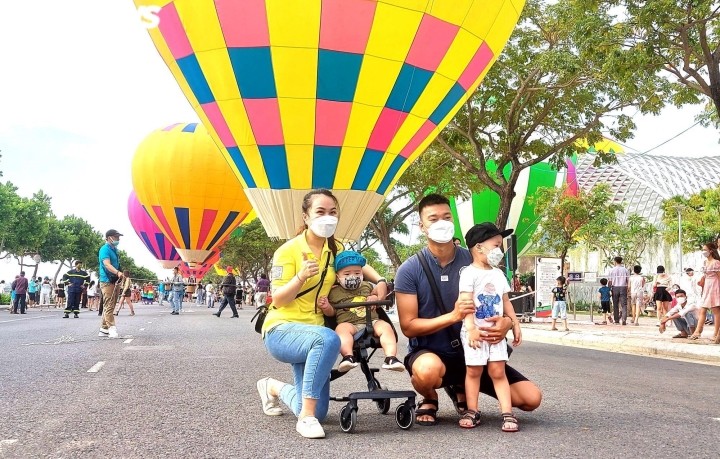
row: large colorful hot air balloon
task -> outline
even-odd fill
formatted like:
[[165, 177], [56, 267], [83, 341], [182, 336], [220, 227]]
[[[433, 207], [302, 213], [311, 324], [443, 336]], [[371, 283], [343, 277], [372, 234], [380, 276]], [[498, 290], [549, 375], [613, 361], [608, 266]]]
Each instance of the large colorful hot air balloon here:
[[138, 7], [158, 6], [158, 27], [148, 29], [152, 39], [189, 101], [228, 159], [270, 237], [291, 238], [302, 223], [299, 207], [302, 196], [313, 187], [331, 188], [339, 200], [343, 215], [336, 236], [356, 240], [387, 194], [411, 162], [425, 149], [476, 88], [505, 45], [525, 4], [524, 0], [286, 0], [134, 0]]
[[166, 269], [172, 269], [182, 261], [178, 253], [139, 202], [134, 191], [132, 191], [128, 200], [128, 216], [132, 226], [138, 236], [146, 247], [159, 262], [162, 267]]
[[139, 145], [132, 163], [133, 185], [139, 201], [153, 220], [176, 248], [182, 259], [191, 264], [204, 262], [215, 248], [248, 216], [252, 209], [240, 184], [210, 136], [202, 125], [192, 123], [173, 125], [153, 132]]

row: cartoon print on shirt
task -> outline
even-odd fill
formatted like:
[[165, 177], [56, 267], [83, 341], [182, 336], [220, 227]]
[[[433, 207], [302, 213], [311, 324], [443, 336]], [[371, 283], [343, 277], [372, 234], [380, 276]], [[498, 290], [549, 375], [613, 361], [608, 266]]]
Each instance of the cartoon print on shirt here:
[[501, 297], [496, 292], [495, 286], [488, 282], [484, 287], [482, 292], [476, 297], [479, 303], [476, 307], [475, 316], [478, 319], [483, 319], [495, 316], [496, 314], [496, 305], [501, 304]]

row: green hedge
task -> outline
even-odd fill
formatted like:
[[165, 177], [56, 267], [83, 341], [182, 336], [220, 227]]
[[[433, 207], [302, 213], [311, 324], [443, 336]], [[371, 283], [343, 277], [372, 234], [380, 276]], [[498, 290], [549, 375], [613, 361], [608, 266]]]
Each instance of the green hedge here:
[[11, 301], [11, 295], [9, 294], [0, 293], [0, 305], [10, 305]]

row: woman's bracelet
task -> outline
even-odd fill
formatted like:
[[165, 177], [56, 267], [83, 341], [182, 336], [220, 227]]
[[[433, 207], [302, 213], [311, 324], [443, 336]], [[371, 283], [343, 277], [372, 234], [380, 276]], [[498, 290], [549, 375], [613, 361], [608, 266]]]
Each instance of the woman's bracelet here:
[[297, 275], [296, 273], [295, 277], [297, 278], [301, 285], [304, 284], [304, 281], [301, 280], [298, 273]]

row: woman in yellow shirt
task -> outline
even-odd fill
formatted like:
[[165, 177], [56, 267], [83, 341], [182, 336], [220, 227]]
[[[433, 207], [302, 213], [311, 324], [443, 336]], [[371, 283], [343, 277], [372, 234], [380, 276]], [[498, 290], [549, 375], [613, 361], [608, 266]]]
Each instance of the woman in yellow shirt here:
[[[324, 313], [331, 314], [333, 308], [329, 304], [322, 309], [317, 306], [317, 298], [327, 296], [335, 281], [334, 258], [341, 246], [334, 240], [334, 233], [337, 226], [339, 211], [338, 201], [330, 191], [323, 189], [310, 191], [303, 199], [302, 208], [304, 227], [301, 233], [281, 246], [274, 254], [271, 276], [272, 286], [272, 303], [264, 323], [262, 333], [266, 348], [275, 359], [293, 365], [294, 382], [289, 384], [270, 378], [263, 378], [257, 382], [264, 413], [273, 416], [283, 414], [279, 404], [280, 399], [291, 409], [298, 418], [296, 429], [304, 438], [322, 438], [326, 435], [319, 422], [325, 418], [328, 410], [330, 373], [339, 351], [340, 340], [334, 331], [324, 326]], [[377, 282], [384, 281], [372, 268], [363, 273], [368, 280]], [[381, 299], [386, 293], [386, 283], [378, 285]]]

